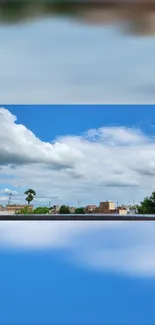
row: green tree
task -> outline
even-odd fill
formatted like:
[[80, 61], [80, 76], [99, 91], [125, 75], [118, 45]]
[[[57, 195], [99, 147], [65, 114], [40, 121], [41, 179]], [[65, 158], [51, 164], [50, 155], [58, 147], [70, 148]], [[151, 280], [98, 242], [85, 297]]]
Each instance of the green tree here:
[[28, 206], [23, 208], [22, 208], [14, 213], [17, 214], [25, 214], [23, 215], [27, 214], [25, 215], [29, 214], [33, 214], [33, 212]]
[[70, 210], [68, 206], [62, 205], [59, 210], [59, 214], [70, 214]]
[[33, 210], [33, 214], [45, 214], [49, 213], [49, 208], [45, 206], [46, 207], [38, 207]]
[[33, 189], [29, 189], [24, 193], [26, 196], [26, 200], [28, 203], [28, 205], [30, 205], [30, 201], [31, 203], [36, 195], [36, 193]]
[[144, 198], [144, 199], [138, 207], [137, 205], [137, 213], [140, 214], [155, 214], [155, 193], [154, 191], [150, 197], [148, 197]]
[[49, 210], [47, 207], [38, 207], [33, 210], [28, 206], [26, 207], [25, 207], [17, 211], [15, 214], [46, 214], [50, 211]]
[[75, 209], [75, 214], [85, 214], [85, 208], [84, 207], [80, 207]]

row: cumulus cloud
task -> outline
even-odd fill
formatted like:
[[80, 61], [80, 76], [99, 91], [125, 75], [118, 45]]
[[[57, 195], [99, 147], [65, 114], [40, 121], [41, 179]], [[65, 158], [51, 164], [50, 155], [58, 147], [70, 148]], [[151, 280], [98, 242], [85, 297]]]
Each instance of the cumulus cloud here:
[[34, 133], [18, 122], [17, 118], [4, 108], [0, 108], [0, 165], [1, 183], [6, 185], [1, 190], [5, 195], [7, 191], [6, 187], [16, 187], [12, 189], [19, 192], [15, 199], [19, 201], [24, 200], [23, 195], [26, 188], [34, 188], [37, 193], [36, 202], [41, 198], [45, 198], [44, 203], [51, 198], [53, 203], [57, 203], [76, 204], [79, 200], [81, 204], [93, 203], [97, 203], [102, 200], [110, 199], [122, 203], [127, 203], [133, 200], [137, 201], [142, 200], [144, 196], [149, 195], [154, 188], [155, 162], [155, 138], [147, 136], [139, 129], [131, 128], [127, 128], [123, 126], [113, 127], [104, 126], [98, 129], [87, 130], [82, 134], [78, 136], [75, 135], [59, 136], [50, 143], [44, 142], [40, 139], [36, 137]]
[[7, 110], [1, 107], [0, 112], [0, 126], [1, 124], [0, 133], [0, 165], [12, 164], [16, 165], [18, 164], [39, 163], [45, 163], [50, 164], [51, 167], [60, 169], [63, 168], [72, 167], [74, 163], [74, 160], [78, 160], [81, 156], [79, 151], [73, 148], [66, 144], [61, 144], [56, 142], [53, 144], [47, 142], [43, 142], [39, 139], [29, 130], [23, 125], [16, 124], [16, 117]]
[[134, 129], [134, 133], [132, 129], [123, 127], [101, 127], [103, 128], [95, 129], [91, 129], [84, 133], [84, 137], [92, 140], [93, 141], [103, 142], [108, 144], [119, 145], [135, 145], [147, 143], [148, 141], [147, 137], [143, 135], [143, 133], [138, 129]]
[[[138, 200], [149, 194], [154, 188], [155, 154], [155, 144], [154, 137], [149, 137], [139, 130], [122, 126], [116, 127], [110, 127], [104, 126], [99, 129], [87, 130], [79, 136], [72, 136], [58, 137], [50, 143], [45, 143], [23, 125], [19, 125], [16, 117], [7, 110], [1, 107], [0, 112], [0, 136], [1, 194], [0, 199], [1, 203], [8, 200], [8, 193], [14, 191], [13, 200], [18, 203], [23, 201], [23, 195], [25, 188], [33, 187], [37, 193], [36, 203], [45, 204], [48, 197], [54, 203], [63, 203], [71, 204], [81, 200], [81, 204], [92, 203], [97, 203], [101, 200], [110, 199], [117, 201], [125, 202], [132, 199]], [[74, 263], [78, 263], [82, 266], [97, 270], [120, 272], [134, 276], [155, 276], [155, 231], [152, 223], [130, 222], [97, 222], [0, 222], [0, 248], [4, 247], [24, 249], [62, 248], [66, 250], [66, 257], [71, 258]], [[11, 191], [12, 187], [19, 188]], [[65, 151], [64, 147], [70, 149]], [[1, 183], [5, 184], [3, 189]], [[21, 157], [26, 157], [23, 161]]]

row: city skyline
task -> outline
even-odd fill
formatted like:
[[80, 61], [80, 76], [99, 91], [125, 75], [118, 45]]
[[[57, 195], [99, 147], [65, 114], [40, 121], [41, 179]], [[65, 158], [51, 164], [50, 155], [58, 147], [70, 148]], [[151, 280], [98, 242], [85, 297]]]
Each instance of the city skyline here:
[[154, 189], [155, 152], [154, 129], [153, 120], [155, 115], [153, 106], [132, 107], [114, 106], [57, 106], [13, 106], [5, 105], [5, 108], [0, 108], [0, 119], [1, 125], [0, 138], [1, 142], [0, 153], [0, 164], [1, 168], [0, 175], [0, 204], [8, 203], [8, 194], [12, 193], [12, 203], [24, 203], [23, 193], [29, 188], [33, 188], [37, 193], [34, 205], [47, 205], [51, 200], [51, 204], [63, 204], [75, 206], [79, 203], [83, 206], [109, 200], [122, 204], [137, 203], [142, 200], [145, 196], [149, 196]]

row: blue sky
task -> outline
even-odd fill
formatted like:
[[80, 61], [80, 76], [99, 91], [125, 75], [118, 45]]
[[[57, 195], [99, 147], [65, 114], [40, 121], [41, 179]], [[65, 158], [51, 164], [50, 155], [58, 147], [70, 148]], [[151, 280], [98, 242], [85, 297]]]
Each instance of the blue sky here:
[[82, 106], [62, 105], [28, 106], [2, 105], [1, 112], [1, 153], [2, 158], [1, 169], [1, 201], [5, 203], [8, 201], [8, 193], [13, 190], [12, 200], [24, 203], [24, 193], [27, 188], [32, 187], [38, 192], [34, 204], [38, 205], [56, 204], [84, 205], [93, 203], [97, 204], [103, 199], [110, 199], [121, 204], [137, 203], [154, 190], [154, 135], [155, 129], [154, 120], [155, 114], [153, 105], [133, 106], [92, 105]]
[[65, 260], [65, 255], [63, 251], [54, 253], [47, 251], [36, 253], [11, 252], [1, 251], [0, 254], [1, 261], [0, 282], [1, 289], [0, 294], [1, 311], [0, 316], [0, 324], [42, 324], [77, 324], [81, 325], [94, 324], [134, 324], [135, 325], [154, 324], [154, 306], [155, 282], [149, 279], [131, 279], [127, 277], [116, 275], [106, 272], [92, 272], [72, 265]]
[[154, 105], [80, 105], [7, 105], [0, 105], [5, 107], [11, 112], [18, 117], [18, 123], [24, 124], [28, 128], [34, 132], [42, 141], [48, 141], [52, 140], [59, 135], [73, 134], [79, 135], [83, 132], [89, 129], [102, 127], [103, 125], [110, 126], [118, 126], [135, 127], [140, 128], [149, 135], [154, 131], [154, 125], [155, 114]]
[[[105, 324], [113, 325], [118, 324], [153, 324], [155, 320], [154, 315], [155, 275], [155, 230], [153, 222], [143, 223], [117, 222], [9, 222], [0, 222], [0, 258], [1, 262], [0, 275], [0, 302], [1, 308], [0, 323], [9, 325], [20, 324]], [[1, 130], [0, 128], [1, 204], [7, 203], [8, 193], [12, 192], [12, 202], [17, 203], [25, 203], [24, 190], [30, 187], [36, 189], [37, 195], [34, 205], [47, 205], [50, 199], [52, 203], [79, 204], [94, 203], [98, 204], [100, 200], [111, 199], [122, 203], [135, 200], [143, 199], [144, 195], [149, 195], [154, 188], [154, 163], [155, 159], [154, 128], [153, 122], [155, 114], [153, 106], [114, 106], [89, 106], [85, 107], [71, 106], [16, 106], [2, 105], [0, 112]]]
[[[140, 223], [136, 224], [126, 223], [62, 223], [12, 223], [0, 222], [0, 324], [12, 325], [17, 324], [81, 324], [127, 324], [154, 324], [155, 266], [155, 236], [153, 223]], [[14, 107], [3, 104], [4, 110], [0, 109], [0, 156], [1, 162], [0, 179], [1, 203], [5, 204], [8, 199], [8, 194], [11, 190], [13, 194], [13, 202], [25, 202], [23, 191], [29, 187], [35, 188], [37, 192], [36, 204], [43, 205], [48, 204], [49, 200], [53, 203], [79, 204], [96, 203], [103, 199], [112, 199], [121, 203], [140, 200], [154, 189], [154, 163], [155, 159], [154, 128], [154, 107], [120, 107], [114, 108], [88, 107], [84, 109], [80, 107], [47, 107]], [[6, 25], [0, 27], [1, 49], [0, 73], [1, 103], [94, 103], [154, 103], [154, 76], [152, 72], [154, 65], [154, 38], [122, 35], [114, 26], [92, 26], [61, 18], [41, 20], [26, 24], [10, 26]], [[46, 143], [58, 138], [54, 147]]]
[[[61, 324], [107, 324], [111, 325], [116, 324], [131, 324], [135, 325], [154, 324], [154, 299], [155, 291], [154, 268], [151, 277], [147, 272], [142, 275], [141, 272], [130, 274], [121, 272], [121, 266], [116, 272], [117, 259], [122, 246], [126, 246], [126, 242], [125, 237], [129, 235], [132, 245], [128, 242], [127, 249], [131, 245], [131, 251], [126, 250], [125, 256], [121, 258], [121, 264], [127, 264], [128, 257], [132, 266], [134, 265], [134, 257], [136, 245], [137, 230], [141, 235], [143, 230], [149, 243], [149, 233], [155, 235], [150, 230], [152, 225], [145, 224], [136, 226], [135, 236], [133, 236], [135, 225], [129, 225], [123, 228], [110, 226], [105, 229], [100, 226], [96, 233], [96, 226], [91, 225], [92, 233], [89, 234], [89, 241], [86, 231], [83, 237], [77, 236], [77, 243], [79, 243], [79, 255], [90, 241], [97, 240], [98, 236], [107, 237], [107, 247], [100, 243], [100, 248], [103, 252], [102, 261], [106, 258], [106, 254], [111, 245], [115, 246], [114, 242], [119, 235], [122, 238], [122, 232], [124, 232], [124, 239], [121, 244], [115, 247], [113, 259], [114, 264], [112, 269], [93, 268], [81, 261], [75, 263], [76, 251], [70, 254], [75, 245], [75, 241], [71, 241], [67, 252], [65, 247], [49, 247], [42, 249], [42, 243], [39, 249], [33, 247], [35, 240], [31, 243], [33, 248], [23, 248], [24, 242], [28, 244], [34, 235], [34, 237], [40, 236], [40, 243], [42, 235], [41, 226], [39, 228], [31, 223], [19, 227], [19, 221], [13, 228], [11, 224], [6, 227], [6, 223], [0, 224], [0, 231], [5, 230], [6, 243], [8, 241], [9, 247], [5, 248], [4, 241], [1, 240], [0, 258], [1, 259], [0, 280], [0, 303], [1, 307], [0, 320], [0, 324]], [[143, 261], [145, 253], [145, 239], [143, 238], [142, 243], [138, 242], [143, 248], [143, 256], [139, 253], [141, 271], [143, 268]], [[67, 228], [67, 221], [63, 226], [56, 225], [62, 230], [61, 239]], [[11, 231], [15, 231], [16, 239], [11, 238]], [[87, 251], [85, 257], [86, 261], [91, 252]], [[154, 260], [154, 249], [151, 254], [150, 258]], [[14, 244], [19, 241], [20, 246], [15, 248]], [[26, 229], [26, 237], [24, 234], [24, 227]], [[85, 223], [85, 231], [88, 228]], [[52, 238], [52, 230], [49, 237]], [[76, 228], [71, 226], [72, 231]], [[26, 239], [22, 241], [21, 237]], [[93, 253], [93, 245], [91, 248]], [[29, 227], [29, 234], [27, 231]]]

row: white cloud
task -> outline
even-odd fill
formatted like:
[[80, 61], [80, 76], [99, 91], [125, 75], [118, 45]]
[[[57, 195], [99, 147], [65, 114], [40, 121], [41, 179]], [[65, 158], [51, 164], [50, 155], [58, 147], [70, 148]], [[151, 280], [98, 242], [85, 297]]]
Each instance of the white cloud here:
[[13, 221], [12, 222], [0, 221], [0, 248], [4, 248], [23, 250], [29, 250], [52, 249], [61, 248], [65, 249], [65, 257], [75, 263], [79, 266], [88, 268], [92, 270], [107, 271], [121, 273], [131, 276], [136, 276], [155, 277], [155, 231], [153, 222], [85, 222], [87, 221], [79, 222], [51, 222], [47, 221], [43, 222], [29, 221], [23, 221], [19, 222]]
[[55, 167], [59, 169], [73, 166], [74, 160], [78, 160], [81, 156], [80, 152], [76, 148], [72, 148], [66, 144], [61, 144], [56, 142], [53, 144], [45, 142], [40, 141], [34, 134], [23, 125], [16, 124], [16, 117], [11, 114], [7, 109], [1, 108], [0, 111], [0, 122], [1, 126], [0, 131], [0, 151], [1, 155], [0, 160], [1, 165], [12, 164], [45, 163], [49, 164], [51, 168]]
[[143, 144], [148, 142], [148, 141], [147, 137], [143, 135], [141, 131], [138, 129], [134, 129], [133, 133], [133, 129], [122, 127], [101, 127], [103, 128], [89, 130], [84, 134], [85, 138], [93, 141], [106, 143], [116, 145], [130, 145]]
[[[125, 202], [133, 198], [136, 200], [143, 199], [144, 195], [149, 195], [154, 188], [155, 154], [155, 146], [154, 137], [149, 137], [137, 129], [123, 127], [103, 127], [99, 129], [88, 130], [80, 136], [57, 137], [57, 146], [43, 142], [23, 125], [17, 125], [18, 120], [7, 110], [1, 107], [0, 112], [1, 129], [0, 134], [0, 151], [1, 181], [8, 185], [0, 190], [4, 196], [0, 200], [8, 199], [7, 195], [11, 186], [21, 185], [13, 199], [21, 203], [23, 199], [22, 194], [26, 188], [33, 187], [37, 193], [36, 202], [46, 202], [48, 198], [53, 197], [53, 203], [75, 203], [81, 199], [81, 203], [97, 203], [101, 200], [108, 199]], [[34, 222], [0, 222], [0, 247], [8, 247], [22, 249], [65, 248], [67, 256], [76, 263], [97, 270], [106, 270], [114, 272], [122, 272], [129, 275], [144, 276], [155, 276], [155, 231], [152, 223], [130, 222]], [[20, 156], [24, 148], [25, 161], [21, 161]], [[71, 166], [66, 167], [66, 161], [72, 161]], [[70, 148], [67, 155], [63, 148]], [[37, 153], [32, 152], [37, 145]], [[49, 150], [46, 154], [47, 145]], [[44, 158], [42, 152], [46, 153]], [[8, 151], [10, 156], [8, 161]], [[32, 157], [36, 160], [32, 162]]]
[[67, 204], [76, 204], [79, 200], [81, 204], [93, 203], [97, 203], [102, 200], [110, 199], [122, 203], [127, 203], [132, 200], [138, 201], [143, 199], [143, 197], [150, 194], [154, 190], [155, 178], [155, 138], [143, 134], [141, 130], [132, 128], [120, 127], [110, 127], [104, 126], [99, 129], [88, 130], [79, 136], [71, 136], [59, 137], [51, 143], [44, 142], [39, 139], [29, 130], [23, 125], [17, 124], [16, 117], [11, 114], [8, 110], [0, 107], [0, 163], [1, 169], [0, 173], [3, 177], [0, 182], [6, 185], [1, 190], [4, 194], [9, 192], [6, 187], [14, 186], [18, 194], [12, 199], [20, 201], [24, 199], [23, 192], [28, 188], [33, 188], [37, 191], [36, 203], [41, 199], [45, 198], [45, 203], [51, 199], [53, 204], [63, 202]]
[[83, 241], [79, 239], [76, 250], [72, 256], [77, 261], [95, 270], [101, 270], [122, 273], [133, 276], [151, 276], [155, 277], [155, 239], [154, 222], [125, 222], [119, 223], [117, 229], [114, 224], [109, 222], [108, 227], [100, 224], [98, 230], [93, 232], [93, 230], [89, 236], [86, 235]]
[[0, 196], [0, 200], [2, 203], [8, 201], [8, 197], [6, 196]]
[[6, 188], [2, 190], [0, 190], [0, 193], [5, 194], [11, 194], [9, 193], [16, 195], [18, 194], [18, 192], [14, 190], [11, 190]]

